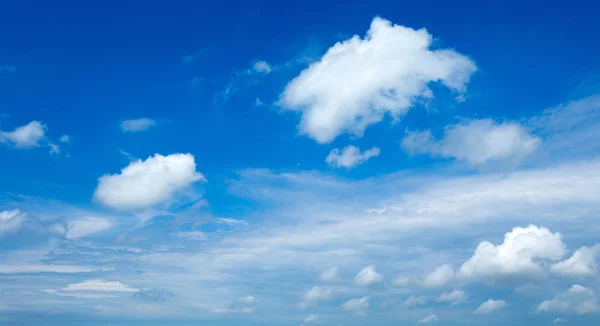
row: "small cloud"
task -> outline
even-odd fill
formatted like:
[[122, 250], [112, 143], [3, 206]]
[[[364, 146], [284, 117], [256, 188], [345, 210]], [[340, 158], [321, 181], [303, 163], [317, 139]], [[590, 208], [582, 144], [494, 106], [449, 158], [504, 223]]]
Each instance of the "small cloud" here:
[[427, 301], [427, 298], [423, 296], [409, 296], [406, 300], [401, 303], [400, 306], [404, 308], [415, 308], [415, 307], [424, 305]]
[[0, 73], [12, 73], [16, 71], [16, 67], [11, 65], [6, 64], [4, 65], [0, 65]]
[[426, 324], [439, 321], [438, 320], [438, 318], [436, 315], [432, 314], [431, 314], [418, 321], [418, 324]]
[[338, 267], [332, 267], [320, 273], [319, 279], [323, 282], [336, 282], [341, 281], [341, 278], [339, 274]]
[[330, 166], [336, 168], [352, 168], [357, 166], [365, 162], [372, 157], [379, 156], [380, 152], [379, 148], [375, 147], [371, 149], [361, 152], [359, 148], [349, 145], [342, 149], [336, 148], [331, 151], [326, 158], [325, 162]]
[[10, 210], [0, 211], [0, 235], [6, 233], [13, 232], [19, 229], [26, 215], [26, 214], [21, 212], [18, 208], [14, 210]]
[[553, 324], [566, 323], [567, 323], [567, 320], [565, 319], [560, 318], [556, 318], [553, 322]]
[[253, 65], [253, 71], [255, 72], [267, 74], [271, 72], [272, 70], [272, 68], [270, 64], [265, 61], [256, 61]]
[[598, 275], [598, 269], [597, 258], [600, 254], [600, 242], [594, 246], [590, 247], [584, 246], [574, 252], [570, 258], [552, 265], [551, 270], [553, 273], [564, 276], [583, 277], [589, 277]]
[[193, 241], [206, 240], [206, 236], [203, 232], [197, 231], [191, 231], [187, 232], [179, 232], [176, 234], [177, 238], [184, 240]]
[[175, 296], [171, 291], [164, 289], [150, 288], [152, 289], [142, 289], [138, 291], [133, 294], [133, 298], [144, 301], [159, 302], [164, 301]]
[[450, 265], [445, 264], [437, 268], [426, 276], [423, 282], [423, 286], [429, 288], [437, 288], [442, 287], [454, 279], [455, 275], [454, 271]]
[[60, 153], [60, 147], [56, 144], [52, 143], [48, 143], [48, 145], [50, 148], [50, 154], [56, 154]]
[[361, 316], [365, 316], [367, 311], [369, 307], [369, 302], [370, 298], [369, 296], [365, 296], [361, 298], [354, 298], [347, 301], [342, 304], [342, 308], [345, 310], [353, 312], [353, 313]]
[[181, 60], [181, 63], [184, 64], [188, 64], [192, 63], [197, 60], [207, 52], [207, 49], [202, 49], [196, 53], [188, 55], [183, 56]]
[[137, 132], [145, 130], [156, 125], [156, 123], [154, 120], [146, 118], [141, 118], [139, 119], [127, 120], [123, 121], [120, 125], [123, 132]]
[[355, 282], [358, 286], [367, 287], [379, 283], [383, 280], [383, 275], [377, 272], [374, 265], [369, 265], [359, 272], [354, 278]]
[[70, 143], [71, 141], [71, 137], [67, 135], [62, 135], [59, 139], [60, 142], [65, 143]]
[[307, 291], [304, 296], [301, 306], [309, 306], [314, 305], [322, 301], [327, 301], [333, 299], [333, 292], [330, 288], [315, 286]]
[[255, 100], [255, 106], [260, 107], [265, 105], [265, 104], [258, 96]]
[[319, 318], [319, 316], [315, 314], [310, 314], [304, 319], [304, 323], [311, 323], [317, 321]]
[[481, 304], [474, 312], [474, 314], [479, 315], [485, 315], [490, 314], [503, 308], [506, 306], [506, 302], [502, 300], [495, 300], [489, 299], [489, 300]]
[[455, 305], [459, 303], [464, 301], [468, 297], [466, 293], [464, 291], [460, 290], [454, 290], [451, 292], [445, 292], [441, 293], [438, 299], [438, 302], [447, 302], [451, 304], [451, 305]]
[[0, 142], [7, 142], [12, 143], [15, 147], [20, 148], [25, 148], [36, 147], [40, 146], [40, 140], [44, 138], [47, 129], [46, 125], [39, 121], [31, 121], [31, 122], [21, 127], [17, 127], [14, 131], [8, 132], [0, 131]]
[[122, 282], [117, 281], [108, 281], [100, 279], [96, 280], [89, 280], [79, 283], [70, 284], [66, 287], [61, 290], [64, 291], [91, 291], [114, 292], [136, 292], [140, 290], [121, 283]]
[[72, 221], [67, 224], [66, 239], [76, 239], [86, 237], [93, 234], [102, 232], [109, 229], [113, 226], [112, 222], [106, 219], [102, 218], [91, 217], [87, 217], [82, 219]]

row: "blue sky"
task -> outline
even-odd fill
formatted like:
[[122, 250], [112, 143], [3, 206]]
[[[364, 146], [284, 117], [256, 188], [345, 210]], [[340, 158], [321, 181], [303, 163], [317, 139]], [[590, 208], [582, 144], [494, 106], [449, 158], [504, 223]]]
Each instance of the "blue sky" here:
[[600, 320], [600, 223], [600, 72], [597, 7], [592, 1], [455, 2], [337, 1], [296, 3], [260, 1], [214, 3], [186, 2], [171, 5], [129, 1], [100, 3], [21, 1], [0, 4], [0, 322], [9, 325], [490, 325], [597, 324]]

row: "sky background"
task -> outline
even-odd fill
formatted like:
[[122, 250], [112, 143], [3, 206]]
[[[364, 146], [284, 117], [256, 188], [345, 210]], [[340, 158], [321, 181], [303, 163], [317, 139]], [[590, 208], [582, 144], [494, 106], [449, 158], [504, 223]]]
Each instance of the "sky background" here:
[[10, 325], [491, 325], [598, 324], [600, 320], [600, 284], [597, 260], [600, 255], [600, 74], [598, 5], [592, 1], [426, 1], [214, 2], [184, 1], [168, 4], [141, 2], [21, 1], [0, 2], [0, 323]]

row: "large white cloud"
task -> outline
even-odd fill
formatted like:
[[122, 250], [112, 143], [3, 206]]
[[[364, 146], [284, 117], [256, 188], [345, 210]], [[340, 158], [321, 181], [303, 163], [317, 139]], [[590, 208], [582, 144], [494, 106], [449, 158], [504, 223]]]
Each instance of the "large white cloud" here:
[[372, 148], [363, 152], [361, 152], [359, 148], [349, 145], [340, 150], [339, 148], [334, 149], [330, 152], [326, 158], [326, 163], [332, 167], [341, 168], [352, 168], [365, 162], [372, 157], [378, 156], [380, 152], [379, 148], [375, 147]]
[[570, 258], [552, 265], [551, 270], [553, 273], [565, 276], [575, 276], [579, 277], [594, 276], [598, 274], [598, 267], [597, 258], [600, 254], [600, 243], [590, 247], [583, 247], [575, 251]]
[[17, 127], [14, 131], [8, 132], [0, 131], [0, 142], [9, 142], [18, 148], [23, 148], [36, 147], [40, 146], [40, 140], [44, 139], [45, 133], [47, 128], [46, 125], [39, 121], [32, 121], [27, 124], [23, 126]]
[[173, 196], [186, 189], [196, 182], [205, 180], [204, 176], [196, 170], [195, 158], [190, 154], [173, 154], [166, 156], [156, 154], [144, 161], [138, 160], [131, 163], [126, 167], [122, 169], [120, 174], [105, 175], [100, 178], [93, 197], [103, 204], [114, 209], [135, 211], [144, 209], [172, 200]]
[[491, 282], [497, 282], [514, 281], [518, 279], [536, 279], [543, 275], [543, 269], [539, 260], [556, 261], [562, 258], [567, 252], [560, 233], [553, 233], [546, 228], [531, 225], [527, 227], [515, 227], [509, 232], [505, 234], [503, 244], [495, 245], [487, 241], [481, 242], [477, 247], [473, 256], [462, 265], [458, 276], [467, 279], [480, 279]]
[[470, 166], [479, 166], [491, 162], [515, 166], [519, 164], [521, 160], [535, 151], [541, 145], [541, 138], [530, 135], [526, 129], [517, 123], [498, 123], [490, 119], [470, 120], [446, 127], [443, 138], [436, 141], [429, 130], [425, 131], [408, 132], [402, 141], [403, 148], [411, 154], [429, 154], [433, 156], [448, 158], [453, 158], [467, 162]]
[[377, 272], [374, 265], [369, 265], [363, 269], [355, 276], [354, 280], [356, 285], [365, 287], [373, 285], [379, 283], [383, 280], [383, 275]]
[[312, 64], [288, 84], [281, 95], [279, 103], [283, 108], [302, 112], [300, 131], [310, 136], [320, 143], [330, 142], [340, 134], [346, 132], [360, 136], [368, 126], [380, 122], [387, 113], [394, 118], [399, 118], [416, 102], [423, 98], [431, 98], [434, 92], [427, 86], [431, 82], [439, 82], [455, 92], [464, 92], [471, 75], [477, 70], [474, 62], [465, 56], [451, 49], [430, 49], [433, 38], [425, 29], [415, 30], [411, 28], [393, 24], [389, 21], [377, 17], [373, 20], [364, 40], [356, 35], [349, 39], [335, 44], [316, 62]]
[[576, 284], [566, 291], [557, 295], [554, 299], [541, 302], [537, 307], [537, 312], [551, 312], [574, 313], [582, 315], [584, 314], [600, 312], [600, 302], [591, 289]]

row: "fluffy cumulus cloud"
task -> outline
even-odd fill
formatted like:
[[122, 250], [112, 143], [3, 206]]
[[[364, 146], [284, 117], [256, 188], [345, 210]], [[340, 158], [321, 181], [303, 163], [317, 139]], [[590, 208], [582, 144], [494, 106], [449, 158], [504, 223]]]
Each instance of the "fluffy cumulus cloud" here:
[[303, 299], [301, 306], [307, 306], [314, 305], [320, 302], [325, 301], [331, 300], [333, 297], [333, 293], [332, 289], [325, 287], [315, 286], [310, 289], [304, 294]]
[[455, 275], [454, 271], [450, 265], [445, 264], [445, 265], [440, 266], [428, 274], [423, 281], [423, 286], [430, 288], [442, 287], [454, 279]]
[[600, 302], [592, 290], [580, 285], [574, 285], [569, 289], [562, 293], [560, 293], [554, 298], [550, 300], [546, 300], [537, 305], [537, 312], [572, 313], [581, 315], [600, 312]]
[[468, 296], [464, 291], [460, 290], [454, 290], [451, 292], [442, 292], [438, 298], [438, 302], [446, 302], [452, 304], [450, 305], [455, 305], [466, 300]]
[[191, 154], [174, 154], [166, 156], [156, 154], [143, 161], [139, 160], [132, 162], [118, 174], [101, 176], [94, 194], [94, 198], [103, 204], [114, 209], [130, 211], [140, 210], [152, 207], [158, 204], [169, 202], [177, 194], [185, 190], [198, 181], [205, 181], [204, 176], [196, 171], [196, 166], [194, 158]]
[[472, 60], [451, 49], [430, 49], [433, 38], [425, 29], [415, 30], [411, 28], [393, 24], [389, 21], [377, 17], [372, 22], [369, 30], [364, 38], [356, 36], [334, 45], [316, 62], [303, 71], [287, 85], [280, 98], [279, 105], [286, 109], [299, 111], [303, 114], [299, 127], [301, 132], [310, 136], [320, 143], [328, 143], [342, 133], [349, 133], [360, 136], [368, 126], [380, 122], [387, 114], [396, 119], [400, 117], [416, 102], [424, 98], [431, 98], [434, 92], [427, 86], [431, 82], [438, 82], [456, 92], [464, 92], [471, 75], [476, 71], [476, 66]]
[[156, 125], [156, 123], [154, 120], [147, 118], [140, 118], [138, 119], [134, 119], [122, 121], [120, 125], [122, 131], [125, 132], [137, 132], [147, 130], [147, 129]]
[[369, 307], [369, 303], [370, 297], [366, 296], [365, 296], [361, 298], [354, 298], [347, 301], [342, 304], [342, 308], [355, 314], [365, 316]]
[[474, 312], [474, 314], [483, 315], [485, 315], [490, 314], [503, 308], [506, 306], [506, 302], [502, 300], [497, 300], [489, 299], [481, 304]]
[[374, 265], [369, 265], [363, 269], [356, 275], [354, 279], [355, 283], [359, 286], [366, 287], [379, 283], [383, 280], [383, 275], [377, 272]]
[[72, 222], [67, 223], [66, 233], [65, 235], [67, 239], [76, 239], [85, 237], [93, 234], [102, 232], [107, 230], [112, 227], [112, 222], [109, 220], [104, 218], [90, 217], [80, 219], [71, 221]]
[[471, 120], [445, 127], [443, 139], [436, 140], [430, 130], [424, 131], [408, 132], [402, 141], [402, 147], [411, 154], [429, 154], [436, 157], [451, 158], [463, 161], [472, 166], [479, 166], [489, 163], [494, 163], [513, 166], [517, 165], [527, 156], [534, 152], [541, 145], [541, 138], [532, 135], [522, 126], [516, 123], [498, 123], [489, 119]]
[[18, 127], [14, 130], [9, 132], [0, 131], [0, 142], [7, 142], [11, 144], [17, 148], [25, 148], [36, 147], [40, 146], [40, 142], [44, 137], [47, 129], [46, 125], [39, 121], [32, 121], [27, 124], [23, 126]]
[[585, 246], [575, 251], [570, 258], [552, 265], [551, 270], [553, 273], [565, 276], [569, 276], [586, 277], [598, 275], [598, 267], [597, 258], [600, 254], [600, 243], [590, 247]]
[[338, 267], [332, 267], [330, 268], [325, 270], [320, 274], [319, 279], [323, 282], [337, 282], [341, 280], [341, 275], [340, 277]]
[[560, 233], [553, 233], [548, 229], [531, 225], [527, 227], [517, 227], [505, 234], [503, 244], [495, 245], [487, 241], [481, 242], [477, 247], [473, 256], [461, 266], [459, 276], [466, 279], [481, 279], [491, 282], [499, 282], [536, 279], [543, 275], [543, 270], [539, 260], [559, 261], [567, 252]]
[[311, 323], [315, 322], [319, 319], [318, 315], [314, 314], [310, 314], [304, 319], [304, 323]]
[[424, 296], [409, 296], [408, 298], [403, 301], [400, 305], [401, 307], [406, 308], [414, 308], [419, 306], [423, 306], [427, 301], [427, 298]]
[[18, 208], [14, 210], [10, 210], [0, 211], [0, 235], [7, 233], [16, 231], [21, 225], [26, 215], [26, 214], [21, 212]]
[[418, 324], [427, 324], [431, 323], [436, 322], [439, 320], [437, 316], [433, 314], [432, 314], [423, 318], [418, 321]]
[[371, 149], [361, 152], [359, 148], [349, 145], [340, 150], [337, 148], [332, 150], [328, 155], [325, 160], [328, 165], [332, 167], [339, 168], [352, 168], [365, 162], [372, 157], [378, 156], [380, 152], [379, 148], [375, 147]]

